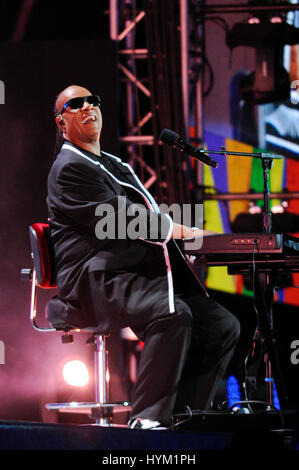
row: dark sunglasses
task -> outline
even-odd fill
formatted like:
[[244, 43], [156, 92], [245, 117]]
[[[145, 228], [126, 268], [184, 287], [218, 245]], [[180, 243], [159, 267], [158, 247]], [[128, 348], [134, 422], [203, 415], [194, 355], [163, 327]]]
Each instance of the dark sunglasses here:
[[71, 99], [65, 103], [60, 113], [58, 114], [62, 115], [67, 107], [70, 106], [70, 108], [75, 110], [83, 107], [85, 101], [86, 101], [91, 105], [96, 106], [100, 106], [101, 102], [101, 100], [99, 96], [95, 95], [88, 95], [90, 96], [80, 97], [76, 97]]

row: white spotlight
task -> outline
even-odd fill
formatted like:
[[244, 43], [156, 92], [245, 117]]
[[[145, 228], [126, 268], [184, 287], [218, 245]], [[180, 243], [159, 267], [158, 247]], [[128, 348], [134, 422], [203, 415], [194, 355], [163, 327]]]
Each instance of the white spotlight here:
[[72, 360], [68, 362], [63, 366], [63, 378], [69, 385], [81, 387], [85, 386], [89, 380], [89, 375], [88, 370], [86, 366], [82, 361], [78, 360]]

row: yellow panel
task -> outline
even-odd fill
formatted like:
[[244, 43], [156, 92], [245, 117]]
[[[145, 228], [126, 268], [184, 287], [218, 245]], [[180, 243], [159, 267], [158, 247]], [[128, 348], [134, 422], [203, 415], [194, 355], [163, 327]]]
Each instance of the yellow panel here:
[[[214, 231], [219, 233], [223, 233], [223, 227], [219, 205], [218, 201], [208, 201], [210, 200], [204, 202], [204, 220], [205, 222], [204, 229]], [[203, 180], [205, 185], [213, 187], [215, 185], [211, 168], [205, 165], [203, 169]]]
[[213, 289], [230, 293], [236, 293], [236, 289], [235, 276], [227, 274], [227, 266], [222, 266], [220, 267], [208, 267], [208, 275], [206, 281], [206, 285], [209, 289]]
[[[280, 192], [282, 191], [284, 168], [284, 158], [280, 159], [273, 159], [273, 166], [271, 170], [270, 171], [270, 191], [273, 192]], [[272, 199], [271, 204], [271, 206], [278, 205], [280, 205], [280, 200], [276, 199]]]
[[[206, 282], [206, 286], [212, 289], [219, 290], [231, 293], [236, 293], [235, 276], [228, 276], [226, 267], [209, 267]], [[218, 201], [205, 201], [204, 206], [204, 216], [205, 224], [204, 229], [222, 233], [224, 232]], [[214, 187], [214, 181], [211, 168], [205, 165], [203, 169], [203, 179], [205, 185]]]
[[[227, 158], [228, 192], [248, 192], [250, 187], [252, 164], [252, 157], [228, 156]], [[243, 200], [230, 201], [230, 220], [234, 220], [237, 214], [241, 212], [247, 212], [248, 206], [248, 200], [243, 201]], [[253, 153], [253, 147], [231, 139], [226, 139], [226, 149], [236, 152], [242, 152]]]

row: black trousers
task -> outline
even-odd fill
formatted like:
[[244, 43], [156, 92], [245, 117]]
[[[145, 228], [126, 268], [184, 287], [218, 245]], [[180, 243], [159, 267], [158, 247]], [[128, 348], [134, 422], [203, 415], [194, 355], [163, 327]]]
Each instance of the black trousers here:
[[140, 358], [138, 376], [133, 393], [131, 419], [139, 417], [156, 420], [168, 425], [174, 412], [184, 412], [187, 404], [191, 409], [206, 410], [210, 407], [217, 390], [219, 383], [225, 372], [237, 344], [240, 332], [240, 326], [237, 318], [211, 298], [204, 295], [188, 297], [176, 295], [175, 299], [176, 313], [171, 315], [155, 319], [144, 334], [144, 346]]
[[232, 356], [239, 337], [239, 323], [236, 317], [201, 291], [197, 294], [182, 295], [183, 289], [176, 290], [175, 301], [175, 313], [169, 314], [167, 279], [165, 275], [154, 271], [155, 265], [150, 270], [145, 266], [139, 272], [124, 270], [104, 272], [90, 272], [87, 282], [79, 284], [85, 288], [78, 293], [88, 311], [94, 311], [94, 323], [102, 332], [129, 326], [144, 343], [139, 362], [137, 380], [133, 389], [131, 419], [141, 417], [159, 421], [168, 425], [174, 412], [185, 411], [186, 404], [192, 409], [208, 409], [215, 395], [219, 383]]

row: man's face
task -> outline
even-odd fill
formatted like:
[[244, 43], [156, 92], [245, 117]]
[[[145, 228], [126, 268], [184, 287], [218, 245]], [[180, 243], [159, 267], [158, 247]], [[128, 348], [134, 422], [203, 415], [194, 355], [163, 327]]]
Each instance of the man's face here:
[[[69, 105], [65, 109], [62, 115], [58, 115], [55, 120], [57, 125], [62, 129], [64, 137], [68, 140], [75, 143], [78, 142], [92, 142], [99, 141], [102, 125], [102, 115], [99, 106], [94, 106], [85, 101], [81, 109], [71, 109]], [[86, 89], [75, 85], [69, 87], [60, 94], [56, 103], [56, 108], [59, 113], [61, 111], [66, 102], [73, 98], [90, 96], [92, 94]]]

